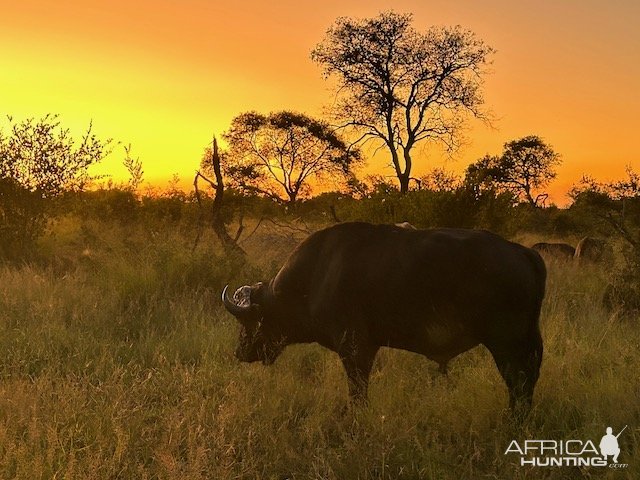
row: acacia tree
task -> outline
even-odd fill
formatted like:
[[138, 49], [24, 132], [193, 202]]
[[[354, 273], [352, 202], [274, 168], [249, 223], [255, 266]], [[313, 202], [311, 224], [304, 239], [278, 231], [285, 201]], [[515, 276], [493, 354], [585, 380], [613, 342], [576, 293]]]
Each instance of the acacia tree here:
[[345, 17], [338, 18], [325, 37], [312, 51], [311, 59], [322, 66], [325, 78], [337, 77], [337, 91], [336, 116], [342, 126], [350, 127], [359, 133], [358, 142], [374, 140], [389, 151], [392, 165], [399, 182], [401, 193], [408, 191], [412, 168], [414, 147], [422, 141], [435, 141], [454, 152], [459, 146], [461, 138], [460, 131], [467, 116], [487, 118], [481, 109], [484, 102], [481, 91], [483, 74], [493, 49], [477, 38], [474, 33], [458, 26], [441, 28], [433, 27], [422, 33], [412, 27], [412, 15], [385, 12], [373, 18], [357, 19]]
[[347, 178], [354, 163], [360, 160], [358, 150], [349, 147], [327, 124], [303, 114], [286, 111], [265, 115], [253, 112], [242, 113], [233, 119], [230, 129], [223, 136], [229, 147], [226, 160], [226, 173], [234, 185], [246, 191], [266, 196], [281, 203], [293, 204], [301, 195], [308, 194], [310, 180], [323, 181], [327, 179]]
[[499, 156], [488, 155], [468, 167], [466, 174], [467, 183], [484, 186], [510, 192], [516, 198], [523, 200], [533, 206], [538, 206], [549, 196], [545, 193], [540, 193], [534, 196], [534, 191], [547, 186], [556, 176], [555, 167], [561, 163], [559, 155], [539, 137], [531, 135], [505, 143], [503, 155]]

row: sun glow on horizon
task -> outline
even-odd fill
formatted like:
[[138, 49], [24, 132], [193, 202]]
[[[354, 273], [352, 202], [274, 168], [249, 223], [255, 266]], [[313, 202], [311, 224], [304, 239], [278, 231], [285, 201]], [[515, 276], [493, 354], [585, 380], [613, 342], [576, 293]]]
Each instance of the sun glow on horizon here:
[[[133, 155], [141, 158], [146, 180], [165, 185], [174, 173], [189, 183], [211, 136], [223, 133], [234, 116], [249, 109], [265, 112], [289, 109], [319, 116], [332, 99], [329, 82], [322, 80], [320, 69], [309, 60], [309, 52], [338, 16], [372, 16], [385, 9], [414, 13], [416, 27], [461, 24], [498, 50], [485, 84], [486, 104], [499, 117], [494, 129], [473, 121], [468, 132], [470, 144], [450, 160], [437, 149], [428, 149], [416, 160], [416, 177], [438, 166], [459, 173], [484, 154], [500, 154], [504, 142], [532, 134], [541, 136], [562, 155], [563, 163], [550, 190], [555, 203], [566, 203], [565, 192], [585, 173], [601, 179], [622, 178], [626, 166], [640, 167], [635, 139], [640, 109], [640, 61], [639, 5], [629, 0], [606, 5], [593, 1], [544, 2], [495, 0], [481, 4], [468, 0], [455, 2], [379, 1], [329, 1], [311, 10], [289, 0], [272, 6], [253, 0], [240, 4], [228, 2], [149, 0], [132, 3], [121, 0], [85, 2], [70, 0], [58, 3], [29, 0], [4, 5], [0, 33], [0, 113], [19, 119], [51, 113], [60, 114], [60, 123], [78, 138], [91, 121], [100, 138], [111, 137], [125, 145], [132, 144]], [[118, 146], [95, 172], [112, 174], [115, 180], [125, 179], [124, 150]], [[366, 171], [384, 173], [385, 162], [378, 157], [370, 161]]]

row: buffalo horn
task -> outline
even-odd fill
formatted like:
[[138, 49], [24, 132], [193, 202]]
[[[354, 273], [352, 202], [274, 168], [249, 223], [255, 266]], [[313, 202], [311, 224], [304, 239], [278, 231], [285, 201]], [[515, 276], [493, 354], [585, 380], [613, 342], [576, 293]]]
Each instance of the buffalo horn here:
[[250, 305], [244, 306], [237, 305], [233, 300], [228, 297], [227, 293], [228, 285], [226, 285], [222, 293], [222, 300], [227, 311], [235, 316], [246, 314], [250, 309]]

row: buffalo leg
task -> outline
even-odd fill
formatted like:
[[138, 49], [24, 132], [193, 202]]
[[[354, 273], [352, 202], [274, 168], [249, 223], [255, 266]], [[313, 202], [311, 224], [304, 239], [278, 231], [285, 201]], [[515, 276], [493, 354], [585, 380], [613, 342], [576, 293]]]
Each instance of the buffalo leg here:
[[378, 348], [357, 348], [357, 347], [345, 352], [339, 352], [340, 357], [346, 372], [348, 382], [350, 399], [355, 403], [360, 404], [366, 403], [369, 377]]
[[516, 345], [503, 346], [499, 345], [487, 345], [492, 354], [499, 371], [507, 386], [509, 393], [509, 405], [511, 410], [522, 408], [525, 412], [530, 409], [535, 385], [538, 379], [543, 350], [542, 339], [538, 331]]

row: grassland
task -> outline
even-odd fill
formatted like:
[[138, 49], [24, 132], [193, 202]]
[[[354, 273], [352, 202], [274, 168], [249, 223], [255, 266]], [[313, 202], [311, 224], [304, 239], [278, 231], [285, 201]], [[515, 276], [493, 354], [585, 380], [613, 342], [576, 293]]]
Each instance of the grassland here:
[[[435, 479], [640, 478], [640, 335], [638, 319], [622, 318], [600, 307], [609, 265], [597, 267], [551, 264], [542, 321], [545, 356], [532, 414], [524, 423], [513, 423], [506, 412], [507, 392], [488, 353], [479, 347], [453, 360], [448, 377], [438, 374], [436, 365], [419, 356], [396, 350], [382, 350], [375, 364], [368, 408], [345, 409], [347, 396], [345, 376], [335, 355], [316, 346], [290, 346], [272, 367], [241, 364], [232, 357], [238, 327], [217, 301], [222, 284], [256, 280], [272, 274], [297, 238], [263, 226], [244, 245], [253, 260], [246, 264], [221, 256], [212, 238], [205, 236], [194, 250], [192, 233], [168, 226], [160, 232], [146, 227], [60, 219], [42, 246], [46, 260], [0, 268], [0, 478], [30, 479], [395, 479]], [[629, 427], [620, 438], [620, 461], [629, 464], [627, 469], [520, 467], [516, 458], [503, 454], [512, 439], [591, 439], [597, 443], [608, 425], [617, 430], [628, 423]]]

